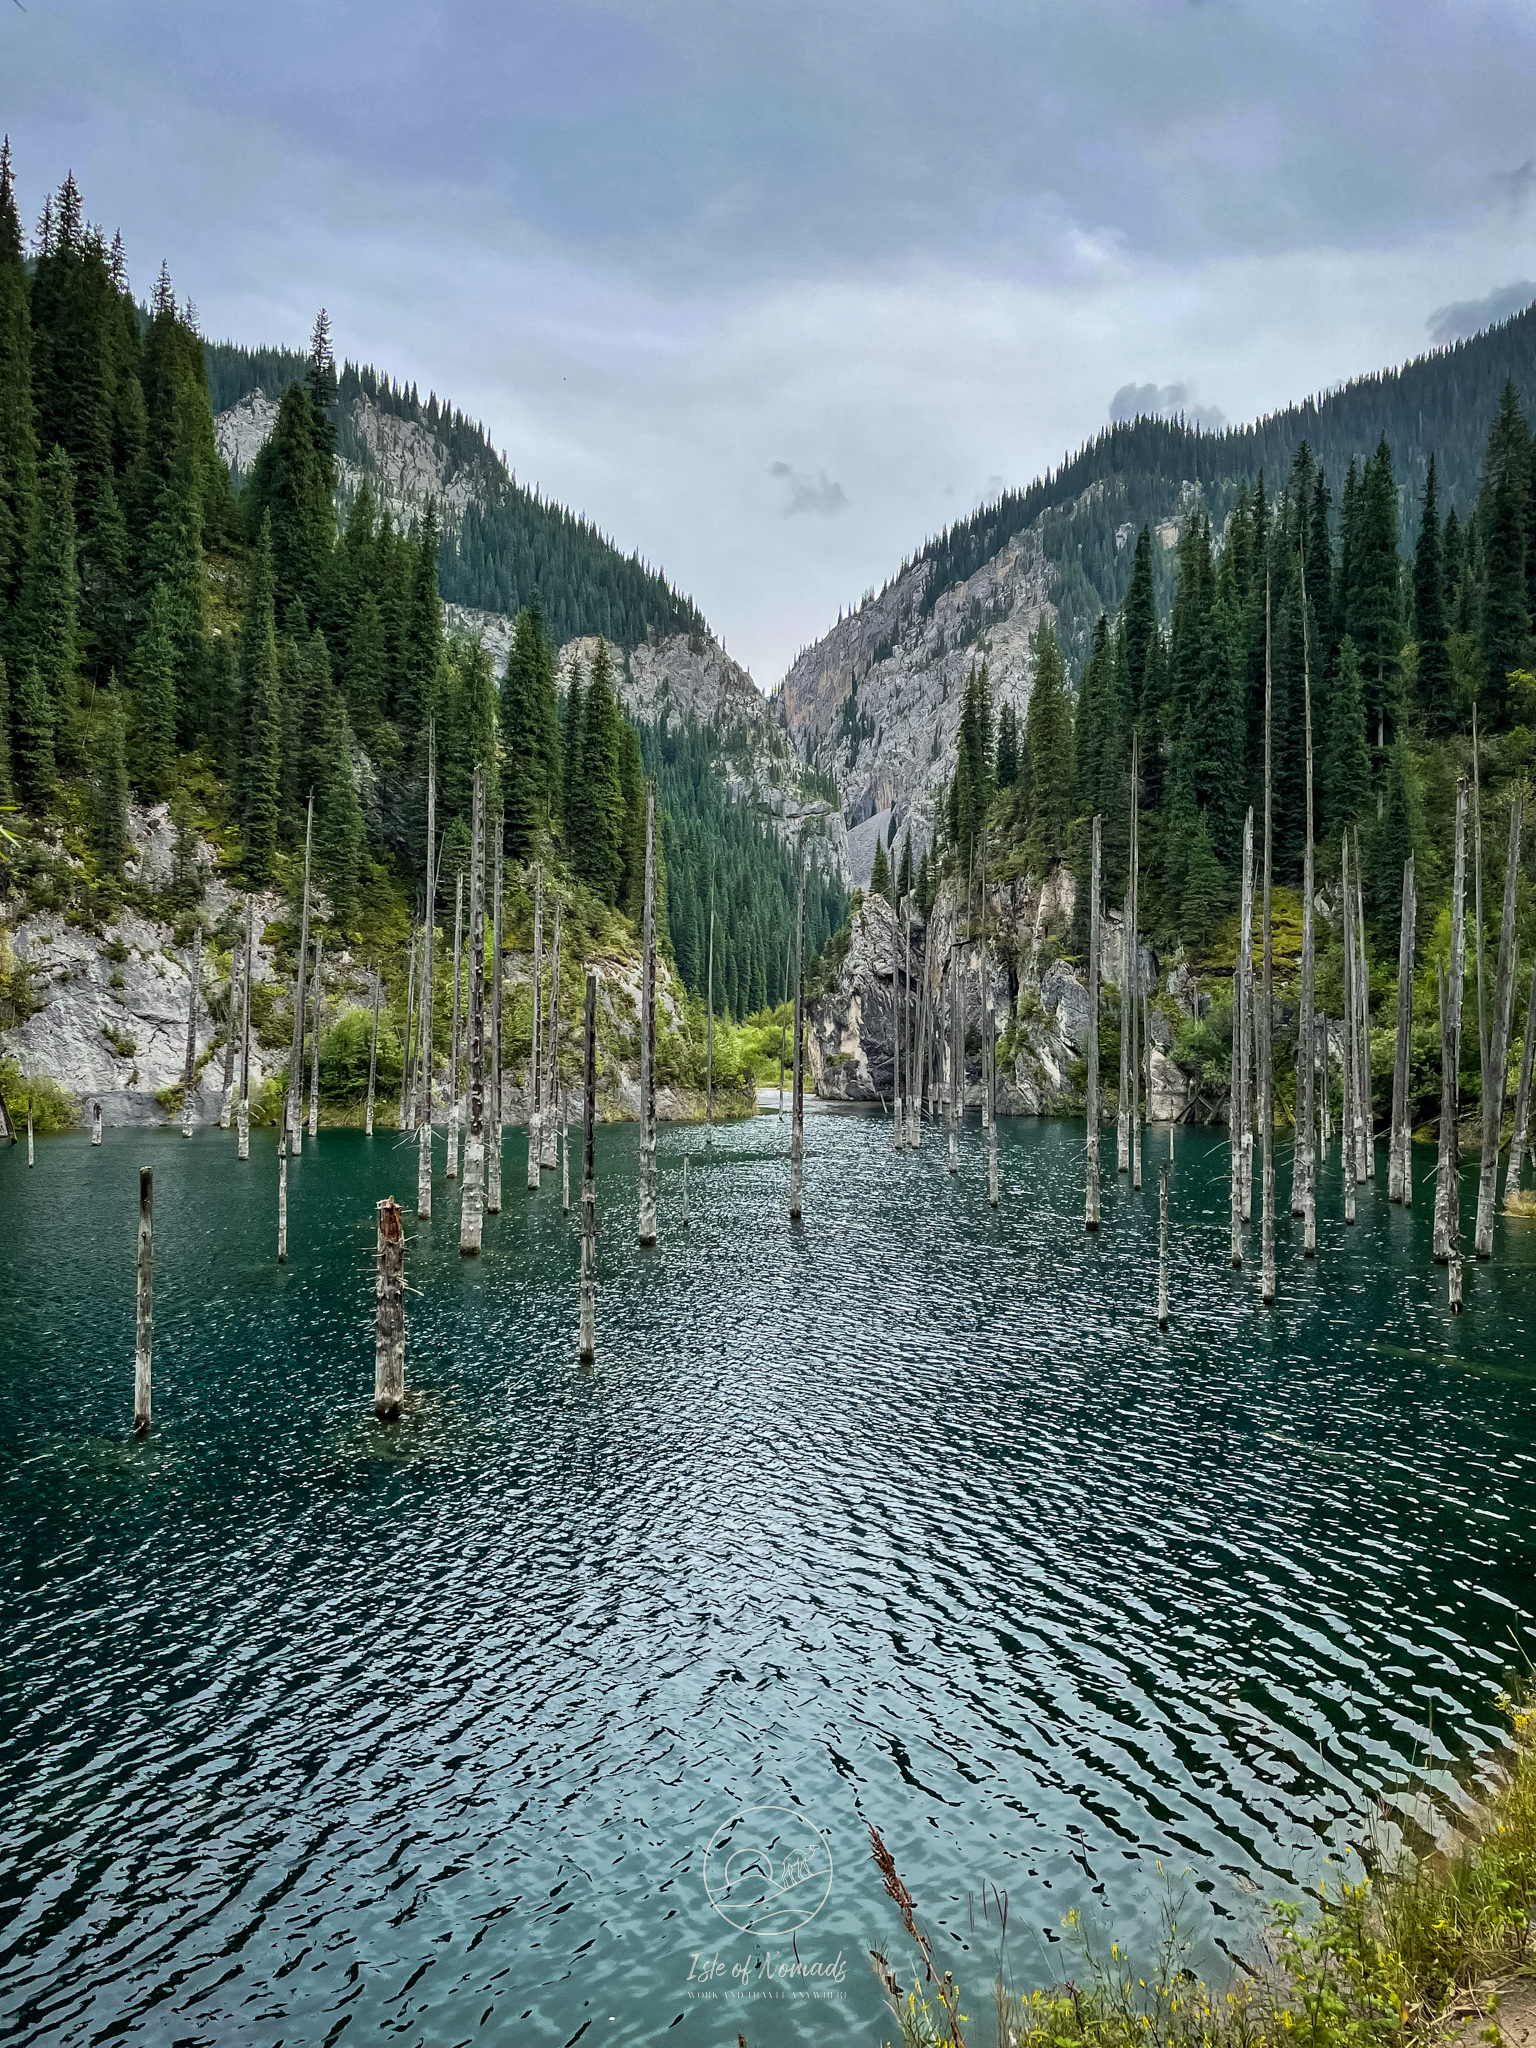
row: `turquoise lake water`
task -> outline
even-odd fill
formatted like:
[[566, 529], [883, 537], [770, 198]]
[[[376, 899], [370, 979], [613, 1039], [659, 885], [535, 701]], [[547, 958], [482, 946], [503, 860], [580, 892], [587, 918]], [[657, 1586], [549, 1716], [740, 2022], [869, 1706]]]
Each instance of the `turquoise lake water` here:
[[[931, 1131], [918, 1158], [892, 1157], [888, 1121], [830, 1112], [809, 1118], [804, 1228], [787, 1225], [787, 1127], [771, 1114], [717, 1132], [662, 1129], [662, 1244], [635, 1247], [635, 1128], [600, 1132], [598, 1364], [576, 1363], [577, 1247], [553, 1176], [527, 1195], [522, 1133], [507, 1133], [506, 1201], [477, 1263], [457, 1257], [457, 1197], [438, 1169], [435, 1221], [408, 1229], [407, 1383], [421, 1403], [393, 1430], [372, 1418], [373, 1202], [415, 1199], [415, 1147], [338, 1131], [290, 1163], [290, 1263], [275, 1264], [276, 1145], [260, 1132], [242, 1168], [231, 1135], [117, 1132], [0, 1152], [0, 1230], [9, 1281], [0, 1355], [6, 1421], [0, 1481], [0, 2037], [43, 2043], [720, 2043], [879, 2042], [889, 2036], [866, 1951], [881, 1939], [910, 1974], [864, 1831], [877, 1823], [978, 2015], [998, 1959], [998, 1893], [1009, 1902], [1006, 1967], [1022, 1981], [1062, 1966], [1061, 1918], [1074, 1905], [1120, 1939], [1150, 1945], [1169, 1878], [1187, 1886], [1206, 1958], [1252, 1946], [1264, 1908], [1383, 1825], [1426, 1765], [1445, 1808], [1500, 1730], [1495, 1695], [1536, 1628], [1536, 1224], [1500, 1220], [1493, 1266], [1466, 1265], [1467, 1313], [1453, 1321], [1430, 1252], [1432, 1153], [1418, 1148], [1416, 1208], [1388, 1205], [1384, 1148], [1354, 1231], [1341, 1225], [1335, 1146], [1311, 1266], [1281, 1214], [1278, 1309], [1259, 1307], [1255, 1272], [1227, 1268], [1226, 1147], [1217, 1134], [1178, 1134], [1171, 1330], [1154, 1326], [1157, 1197], [1107, 1177], [1102, 1233], [1081, 1230], [1081, 1123], [1005, 1123], [1000, 1211], [986, 1209], [983, 1135], [973, 1123], [954, 1179]], [[156, 1174], [155, 1429], [130, 1437], [138, 1166]], [[677, 1227], [685, 1149], [694, 1223]]]

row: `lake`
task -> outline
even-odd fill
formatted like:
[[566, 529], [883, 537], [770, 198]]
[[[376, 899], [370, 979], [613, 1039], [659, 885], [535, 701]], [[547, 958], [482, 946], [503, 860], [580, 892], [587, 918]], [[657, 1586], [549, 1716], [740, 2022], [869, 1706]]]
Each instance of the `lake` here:
[[[1536, 1224], [1500, 1220], [1494, 1266], [1466, 1265], [1466, 1314], [1452, 1320], [1430, 1251], [1433, 1151], [1417, 1147], [1415, 1209], [1387, 1204], [1385, 1152], [1346, 1232], [1333, 1147], [1312, 1265], [1281, 1214], [1278, 1308], [1259, 1307], [1256, 1266], [1227, 1268], [1227, 1147], [1218, 1133], [1177, 1134], [1171, 1329], [1155, 1328], [1158, 1131], [1143, 1194], [1106, 1172], [1103, 1231], [1082, 1231], [1081, 1123], [1004, 1123], [1000, 1210], [986, 1208], [984, 1137], [973, 1121], [953, 1179], [931, 1129], [918, 1158], [892, 1156], [889, 1123], [859, 1112], [808, 1116], [805, 1226], [787, 1225], [787, 1121], [660, 1131], [661, 1245], [635, 1246], [636, 1127], [600, 1131], [598, 1364], [576, 1362], [578, 1245], [553, 1175], [526, 1194], [523, 1133], [506, 1134], [506, 1208], [467, 1263], [439, 1143], [435, 1220], [408, 1224], [407, 1384], [421, 1402], [392, 1430], [373, 1422], [373, 1203], [415, 1200], [415, 1145], [326, 1131], [289, 1166], [289, 1264], [275, 1264], [275, 1134], [237, 1165], [232, 1134], [116, 1131], [0, 1153], [0, 1228], [7, 1251], [0, 1557], [0, 2032], [24, 2042], [273, 2043], [653, 2042], [874, 2043], [890, 2036], [866, 1952], [881, 1940], [909, 1982], [900, 1924], [870, 1860], [865, 1823], [879, 1825], [975, 2016], [998, 1961], [999, 1894], [1008, 1897], [1007, 1968], [1021, 1982], [1062, 1967], [1067, 1909], [1145, 1951], [1171, 1884], [1186, 1889], [1205, 1961], [1252, 1948], [1264, 1910], [1381, 1828], [1426, 1772], [1446, 1813], [1501, 1728], [1495, 1699], [1536, 1611]], [[138, 1166], [156, 1169], [155, 1429], [130, 1436]], [[679, 1229], [683, 1152], [690, 1154], [691, 1230]], [[1463, 1175], [1468, 1248], [1476, 1162]]]

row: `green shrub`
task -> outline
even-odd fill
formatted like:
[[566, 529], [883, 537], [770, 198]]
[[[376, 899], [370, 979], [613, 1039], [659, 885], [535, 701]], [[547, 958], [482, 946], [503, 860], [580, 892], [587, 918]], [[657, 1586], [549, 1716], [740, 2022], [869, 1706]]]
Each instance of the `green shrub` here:
[[81, 1105], [73, 1095], [47, 1076], [37, 1075], [28, 1080], [22, 1075], [18, 1062], [11, 1056], [0, 1060], [0, 1088], [13, 1123], [18, 1132], [25, 1128], [29, 1088], [31, 1094], [34, 1132], [43, 1135], [57, 1134], [72, 1129], [80, 1119]]
[[[353, 1006], [344, 1011], [322, 1036], [320, 1051], [320, 1083], [322, 1100], [329, 1103], [362, 1103], [366, 1097], [372, 1035], [372, 1007]], [[380, 1012], [376, 1086], [376, 1100], [392, 1092], [398, 1093], [404, 1059], [399, 1041], [389, 1017]]]

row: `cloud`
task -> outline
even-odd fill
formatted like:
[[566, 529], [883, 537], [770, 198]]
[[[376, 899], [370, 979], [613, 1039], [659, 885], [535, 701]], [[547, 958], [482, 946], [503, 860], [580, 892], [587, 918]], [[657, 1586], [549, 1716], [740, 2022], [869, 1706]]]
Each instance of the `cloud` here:
[[1468, 338], [1524, 310], [1536, 297], [1536, 282], [1527, 279], [1514, 281], [1480, 299], [1454, 302], [1441, 307], [1431, 314], [1427, 323], [1432, 344], [1440, 346]]
[[848, 508], [849, 500], [840, 483], [829, 479], [824, 470], [814, 479], [796, 472], [786, 461], [775, 461], [768, 472], [771, 477], [785, 481], [789, 487], [788, 501], [782, 507], [785, 518], [808, 512], [822, 518], [831, 518]]
[[1191, 387], [1184, 383], [1165, 385], [1128, 383], [1117, 390], [1110, 402], [1109, 416], [1112, 423], [1125, 423], [1141, 416], [1164, 417], [1183, 417], [1191, 424], [1209, 431], [1218, 431], [1227, 425], [1226, 416], [1219, 407], [1196, 403]]
[[1496, 193], [1518, 208], [1536, 192], [1536, 158], [1527, 158], [1513, 170], [1495, 172], [1490, 181]]

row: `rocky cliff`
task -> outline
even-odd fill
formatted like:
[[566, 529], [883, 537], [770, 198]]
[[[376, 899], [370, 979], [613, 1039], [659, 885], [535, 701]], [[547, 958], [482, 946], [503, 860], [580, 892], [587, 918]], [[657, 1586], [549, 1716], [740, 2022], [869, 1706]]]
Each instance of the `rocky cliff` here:
[[[337, 467], [339, 493], [350, 499], [366, 476], [376, 499], [400, 526], [406, 526], [434, 501], [440, 517], [452, 525], [495, 481], [483, 463], [458, 460], [426, 423], [379, 407], [361, 393], [341, 410]], [[260, 390], [254, 390], [215, 419], [215, 441], [222, 458], [234, 472], [246, 475], [275, 424], [280, 403]]]
[[[950, 990], [958, 986], [966, 1045], [966, 1101], [981, 1102], [982, 966], [984, 948], [999, 1040], [997, 1107], [1004, 1116], [1082, 1112], [1088, 1014], [1085, 973], [1056, 950], [1071, 926], [1075, 892], [1070, 870], [1057, 867], [1043, 884], [1033, 878], [989, 888], [985, 904], [962, 915], [951, 883], [943, 885], [927, 920], [913, 919], [911, 1001], [928, 988], [934, 1058], [943, 1064]], [[856, 898], [845, 949], [830, 990], [812, 1007], [807, 1029], [808, 1057], [818, 1096], [839, 1102], [891, 1101], [897, 989], [906, 986], [906, 934], [885, 898], [866, 894]], [[1196, 1105], [1192, 1080], [1170, 1058], [1177, 1021], [1190, 1014], [1188, 982], [1177, 965], [1166, 975], [1151, 948], [1142, 945], [1137, 985], [1149, 994], [1153, 1048], [1151, 1114], [1154, 1121], [1182, 1120]], [[1107, 993], [1119, 990], [1123, 973], [1124, 931], [1119, 914], [1109, 914], [1101, 931], [1100, 977]], [[1105, 1025], [1119, 1012], [1110, 993]]]

